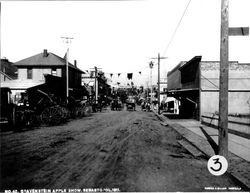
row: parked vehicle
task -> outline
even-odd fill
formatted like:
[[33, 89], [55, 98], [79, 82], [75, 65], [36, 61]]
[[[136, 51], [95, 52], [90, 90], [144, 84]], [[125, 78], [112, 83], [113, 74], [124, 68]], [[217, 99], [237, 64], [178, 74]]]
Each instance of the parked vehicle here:
[[136, 101], [133, 96], [129, 96], [127, 100], [126, 101], [127, 110], [131, 110], [135, 111], [136, 109]]
[[0, 88], [1, 98], [0, 107], [1, 111], [0, 118], [1, 128], [3, 128], [3, 130], [9, 130], [22, 128], [25, 124], [25, 126], [29, 126], [31, 122], [30, 120], [32, 120], [31, 117], [33, 115], [33, 111], [28, 108], [23, 109], [23, 103], [21, 102], [17, 104], [14, 104], [11, 99], [11, 93], [12, 95], [10, 88], [4, 87], [5, 88]]
[[123, 105], [120, 99], [113, 99], [111, 103], [111, 110], [121, 110], [123, 107]]
[[146, 101], [143, 101], [141, 104], [141, 110], [144, 111], [150, 111], [150, 103]]
[[0, 115], [0, 119], [1, 127], [5, 126], [10, 127], [12, 127], [16, 125], [16, 105], [12, 103], [11, 98], [11, 92], [10, 88], [4, 87], [5, 88], [0, 88], [0, 95], [1, 93], [0, 102], [0, 108], [1, 112]]
[[30, 108], [34, 110], [35, 116], [40, 118], [40, 123], [43, 125], [57, 125], [64, 122], [69, 118], [74, 118], [84, 116], [89, 109], [89, 105], [85, 101], [83, 104], [83, 97], [84, 91], [80, 88], [74, 88], [69, 94], [68, 98], [65, 97], [65, 87], [64, 82], [56, 77], [49, 77], [45, 84], [40, 85], [27, 89], [28, 100]]
[[66, 98], [66, 91], [64, 82], [61, 77], [56, 77], [51, 75], [47, 75], [45, 83], [40, 85], [29, 88], [23, 93], [20, 101], [18, 101], [17, 105], [12, 103], [10, 99], [11, 90], [8, 88], [1, 88], [1, 126], [5, 123], [10, 128], [17, 128], [30, 127], [42, 125], [57, 125], [64, 122], [70, 118], [81, 117], [87, 115], [92, 111], [92, 107], [83, 96], [88, 96], [88, 91], [82, 87], [74, 88], [71, 90], [68, 98]]

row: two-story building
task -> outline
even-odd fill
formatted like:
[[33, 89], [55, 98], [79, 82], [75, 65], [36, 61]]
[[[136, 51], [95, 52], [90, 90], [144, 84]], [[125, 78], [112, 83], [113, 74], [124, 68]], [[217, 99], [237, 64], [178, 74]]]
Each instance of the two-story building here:
[[[168, 74], [168, 97], [171, 96], [179, 100], [179, 115], [183, 118], [193, 118], [209, 124], [218, 125], [219, 99], [219, 77], [220, 73], [219, 71], [220, 61], [201, 61], [202, 56], [196, 56], [186, 62], [181, 62], [172, 70]], [[250, 116], [250, 63], [239, 63], [236, 61], [229, 61], [229, 78], [228, 101], [229, 125], [231, 129], [250, 134], [250, 126], [249, 122]]]
[[[49, 52], [45, 49], [43, 52], [30, 57], [26, 58], [13, 64], [17, 67], [17, 74], [18, 76], [16, 80], [6, 81], [2, 87], [9, 87], [12, 91], [12, 93], [15, 97], [14, 101], [19, 99], [22, 92], [25, 92], [26, 89], [32, 87], [45, 83], [45, 75], [47, 74], [55, 76], [60, 77], [64, 80], [66, 86], [66, 58], [63, 58], [53, 53]], [[74, 65], [68, 62], [68, 74], [69, 90], [72, 90], [74, 88], [81, 87], [81, 77], [84, 72], [77, 67], [76, 61], [74, 61]]]

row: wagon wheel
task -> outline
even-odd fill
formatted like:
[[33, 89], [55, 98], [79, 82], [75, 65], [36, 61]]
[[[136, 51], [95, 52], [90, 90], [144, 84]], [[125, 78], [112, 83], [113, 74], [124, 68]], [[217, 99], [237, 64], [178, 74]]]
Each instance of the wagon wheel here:
[[44, 110], [41, 115], [41, 120], [43, 124], [48, 125], [55, 125], [59, 124], [62, 120], [62, 112], [60, 108], [60, 107], [55, 106], [53, 107], [49, 107]]

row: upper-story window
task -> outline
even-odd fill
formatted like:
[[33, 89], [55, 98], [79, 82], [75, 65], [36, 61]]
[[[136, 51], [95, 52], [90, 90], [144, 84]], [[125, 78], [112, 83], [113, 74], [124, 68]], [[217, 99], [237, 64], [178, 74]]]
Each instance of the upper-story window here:
[[56, 68], [52, 68], [51, 73], [52, 75], [57, 76], [57, 69]]
[[27, 79], [32, 79], [32, 68], [27, 68]]

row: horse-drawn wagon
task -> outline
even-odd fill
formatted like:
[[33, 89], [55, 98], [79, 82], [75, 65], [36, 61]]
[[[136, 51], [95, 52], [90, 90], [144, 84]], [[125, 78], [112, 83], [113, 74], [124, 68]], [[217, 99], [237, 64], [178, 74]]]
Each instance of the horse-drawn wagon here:
[[111, 101], [111, 110], [120, 110], [118, 111], [122, 110], [123, 106], [122, 101], [118, 98], [114, 99]]
[[34, 111], [35, 117], [39, 117], [41, 125], [56, 125], [65, 122], [68, 118], [72, 118], [79, 117], [83, 116], [91, 110], [87, 102], [83, 100], [83, 96], [88, 96], [88, 91], [84, 87], [74, 88], [69, 92], [69, 96], [70, 97], [66, 98], [66, 91], [64, 82], [61, 78], [52, 76], [47, 74], [45, 84], [40, 85], [27, 89], [27, 95], [29, 106]]
[[127, 100], [126, 101], [127, 110], [131, 110], [135, 111], [136, 109], [136, 102], [133, 96], [129, 96]]

